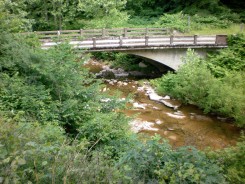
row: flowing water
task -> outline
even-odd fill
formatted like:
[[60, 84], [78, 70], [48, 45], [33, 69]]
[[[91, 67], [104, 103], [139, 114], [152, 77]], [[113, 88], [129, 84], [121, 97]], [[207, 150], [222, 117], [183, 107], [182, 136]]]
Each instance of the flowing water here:
[[[123, 111], [126, 115], [134, 118], [134, 120], [131, 124], [133, 129], [140, 133], [145, 133], [151, 135], [158, 134], [167, 139], [173, 147], [185, 146], [189, 145], [194, 146], [200, 149], [204, 149], [209, 147], [212, 149], [220, 149], [235, 144], [240, 135], [240, 129], [234, 126], [231, 122], [227, 122], [227, 120], [213, 115], [206, 115], [199, 109], [195, 106], [189, 105], [181, 105], [177, 110], [172, 108], [167, 107], [162, 103], [150, 100], [142, 86], [137, 80], [126, 80], [122, 81], [113, 79], [104, 81], [106, 86], [103, 91], [107, 91], [112, 95], [117, 91], [121, 91], [121, 98], [126, 98], [128, 94], [132, 94], [134, 103], [129, 104], [132, 108]], [[101, 63], [91, 62], [86, 65], [92, 72], [99, 72], [102, 67]], [[169, 102], [174, 105], [178, 105], [181, 103], [171, 98]], [[147, 87], [147, 82], [144, 83]]]

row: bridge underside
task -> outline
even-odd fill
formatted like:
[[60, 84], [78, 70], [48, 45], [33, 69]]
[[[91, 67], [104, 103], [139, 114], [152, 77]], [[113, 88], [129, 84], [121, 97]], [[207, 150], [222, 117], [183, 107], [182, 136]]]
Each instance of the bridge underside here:
[[[169, 48], [170, 49], [158, 50], [133, 50], [121, 51], [125, 53], [134, 55], [149, 59], [156, 62], [155, 65], [158, 66], [157, 64], [159, 63], [169, 67], [174, 70], [177, 70], [182, 63], [182, 58], [186, 56], [187, 50], [187, 48], [183, 48], [179, 49]], [[203, 58], [206, 57], [207, 53], [207, 49], [195, 49], [195, 51], [199, 56]]]

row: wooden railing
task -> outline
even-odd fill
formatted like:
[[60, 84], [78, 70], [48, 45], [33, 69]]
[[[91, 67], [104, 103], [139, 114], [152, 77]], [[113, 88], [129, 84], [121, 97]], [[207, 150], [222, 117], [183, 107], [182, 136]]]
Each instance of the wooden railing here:
[[170, 34], [169, 30], [168, 29], [160, 28], [122, 28], [106, 29], [102, 28], [104, 29], [90, 29], [86, 30], [82, 29], [78, 30], [67, 30], [47, 31], [39, 31], [35, 32], [39, 37], [42, 40], [46, 40], [55, 38], [56, 39], [70, 38], [71, 39], [86, 39], [95, 37], [97, 38], [101, 38], [120, 37], [118, 36], [127, 37], [142, 37], [147, 35], [152, 37], [153, 36], [161, 36]]
[[[83, 40], [71, 40], [69, 43], [75, 47], [73, 48], [98, 50], [101, 49], [128, 49], [141, 47], [145, 48], [146, 47], [166, 47], [183, 46], [187, 47], [192, 46], [204, 46], [202, 47], [211, 46], [220, 46], [225, 47], [227, 44], [227, 35], [201, 36], [196, 35], [192, 36], [168, 36], [164, 35], [160, 36], [149, 36], [147, 35], [143, 37], [122, 37], [124, 36], [105, 38], [107, 37], [102, 37], [98, 38], [94, 37]], [[59, 44], [61, 42], [45, 42], [42, 44], [42, 48], [46, 49], [55, 45]]]

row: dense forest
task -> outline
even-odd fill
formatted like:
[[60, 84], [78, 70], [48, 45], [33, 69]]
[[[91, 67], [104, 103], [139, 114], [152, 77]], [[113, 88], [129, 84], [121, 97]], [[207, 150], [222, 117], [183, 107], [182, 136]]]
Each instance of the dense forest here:
[[[168, 142], [156, 135], [143, 140], [140, 136], [130, 131], [129, 120], [120, 110], [126, 108], [125, 102], [117, 100], [117, 96], [112, 97], [108, 103], [102, 103], [104, 99], [109, 98], [107, 94], [101, 93], [102, 82], [82, 66], [86, 58], [82, 57], [67, 44], [61, 44], [48, 50], [41, 50], [39, 41], [35, 35], [24, 36], [18, 33], [28, 31], [97, 28], [124, 27], [165, 27], [177, 30], [181, 33], [191, 32], [206, 29], [211, 33], [216, 29], [233, 32], [234, 25], [240, 32], [240, 24], [245, 21], [244, 2], [237, 0], [232, 1], [220, 0], [188, 1], [178, 0], [72, 0], [0, 0], [0, 178], [0, 183], [149, 183], [234, 183], [241, 184], [245, 183], [245, 139], [243, 132], [236, 146], [214, 151], [202, 151], [190, 146], [186, 147], [172, 148]], [[241, 127], [245, 127], [245, 42], [244, 33], [229, 35], [228, 40], [229, 47], [217, 53], [212, 53], [203, 61], [190, 49], [182, 66], [176, 73], [171, 72], [158, 79], [150, 81], [160, 93], [168, 94], [184, 102], [197, 105], [207, 113], [212, 112], [231, 118], [235, 125]], [[191, 28], [187, 23], [187, 17], [191, 17]]]

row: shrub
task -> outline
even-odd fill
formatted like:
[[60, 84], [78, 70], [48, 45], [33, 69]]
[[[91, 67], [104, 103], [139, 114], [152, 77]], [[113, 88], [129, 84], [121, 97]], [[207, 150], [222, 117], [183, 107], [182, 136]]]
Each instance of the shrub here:
[[156, 136], [145, 143], [146, 144], [137, 142], [134, 148], [125, 153], [125, 154], [120, 161], [119, 166], [123, 168], [123, 172], [132, 179], [133, 183], [152, 183], [156, 182], [165, 183], [221, 183], [226, 182], [222, 174], [222, 169], [212, 160], [207, 157], [203, 152], [199, 151], [192, 147], [185, 147], [174, 150], [168, 143], [164, 141], [159, 144], [160, 138]]
[[0, 130], [0, 180], [4, 183], [79, 183], [83, 182], [92, 183], [117, 183], [122, 180], [120, 175], [110, 162], [102, 153], [94, 152], [92, 153], [87, 147], [88, 142], [85, 140], [71, 140], [66, 137], [64, 129], [54, 123], [46, 123], [42, 125], [38, 122], [34, 123], [29, 123], [25, 122], [21, 123], [9, 119], [7, 120], [1, 117], [0, 122], [1, 129]]
[[156, 22], [156, 26], [161, 27], [159, 26], [166, 28], [175, 29], [181, 32], [185, 32], [188, 31], [188, 16], [183, 14], [182, 12], [178, 12], [180, 13], [172, 14], [165, 14], [159, 18], [160, 19]]

